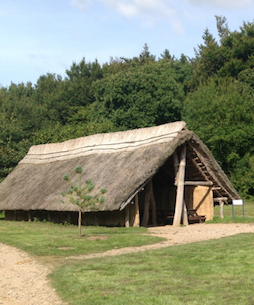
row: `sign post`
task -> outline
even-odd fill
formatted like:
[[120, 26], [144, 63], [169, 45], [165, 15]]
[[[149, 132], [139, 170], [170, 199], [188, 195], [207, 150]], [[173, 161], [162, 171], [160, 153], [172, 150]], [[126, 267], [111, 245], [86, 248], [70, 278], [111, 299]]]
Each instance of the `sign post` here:
[[242, 205], [243, 217], [243, 219], [245, 219], [244, 210], [244, 203], [242, 199], [237, 199], [239, 200], [232, 200], [232, 217], [234, 221], [234, 206], [237, 206]]

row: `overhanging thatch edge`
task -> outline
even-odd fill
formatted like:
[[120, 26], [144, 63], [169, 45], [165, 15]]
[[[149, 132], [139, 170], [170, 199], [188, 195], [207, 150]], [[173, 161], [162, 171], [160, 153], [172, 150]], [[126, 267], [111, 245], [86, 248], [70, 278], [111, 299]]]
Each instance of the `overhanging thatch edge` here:
[[231, 200], [236, 199], [241, 199], [238, 193], [233, 186], [227, 176], [222, 169], [208, 148], [197, 135], [193, 132], [187, 129], [179, 132], [175, 139], [170, 142], [169, 148], [167, 152], [164, 156], [159, 162], [158, 165], [151, 174], [149, 178], [142, 182], [142, 184], [137, 188], [135, 190], [125, 201], [121, 203], [119, 210], [123, 210], [132, 200], [135, 196], [159, 170], [170, 156], [174, 153], [176, 149], [185, 143], [189, 141], [193, 141], [201, 152], [206, 155], [207, 160], [210, 160], [209, 165], [206, 161], [206, 165], [216, 172], [215, 179], [217, 180], [218, 184], [222, 186], [227, 193], [228, 193]]
[[179, 132], [177, 136], [170, 142], [168, 150], [164, 157], [159, 160], [158, 165], [154, 169], [149, 177], [144, 181], [143, 181], [139, 187], [135, 189], [135, 190], [126, 200], [122, 202], [119, 209], [120, 211], [124, 209], [131, 201], [135, 196], [147, 183], [158, 171], [164, 164], [169, 157], [175, 152], [175, 150], [193, 137], [194, 133], [188, 130], [184, 130]]

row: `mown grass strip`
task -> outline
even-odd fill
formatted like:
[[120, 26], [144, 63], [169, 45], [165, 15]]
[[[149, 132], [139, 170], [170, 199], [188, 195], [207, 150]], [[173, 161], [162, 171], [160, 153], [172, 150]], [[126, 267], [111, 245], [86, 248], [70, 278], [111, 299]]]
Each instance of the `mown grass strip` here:
[[225, 305], [254, 304], [254, 292], [253, 288], [254, 274], [253, 254], [254, 250], [254, 234], [241, 234], [239, 235], [215, 240], [176, 246], [150, 251], [100, 259], [93, 259], [67, 263], [54, 271], [51, 276], [54, 286], [62, 298], [71, 305], [94, 305], [120, 305], [127, 304], [162, 305], [169, 304], [180, 305], [209, 304]]
[[78, 231], [77, 226], [71, 225], [66, 226], [62, 225], [45, 222], [22, 222], [8, 221], [0, 220], [0, 242], [16, 247], [33, 255], [42, 256], [52, 256], [59, 257], [102, 252], [112, 249], [127, 247], [139, 246], [158, 242], [162, 240], [162, 238], [144, 235], [143, 234], [148, 232], [146, 228], [118, 228], [96, 227], [84, 227], [82, 239], [78, 237]]

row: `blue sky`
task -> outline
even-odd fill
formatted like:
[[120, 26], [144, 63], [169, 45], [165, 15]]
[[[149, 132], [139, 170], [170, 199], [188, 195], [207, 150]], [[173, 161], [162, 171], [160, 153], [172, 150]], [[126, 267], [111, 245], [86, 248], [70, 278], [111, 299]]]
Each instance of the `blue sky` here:
[[109, 62], [111, 57], [122, 57], [131, 58], [140, 54], [145, 43], [149, 45], [150, 52], [158, 57], [167, 48], [173, 56], [174, 54], [178, 59], [182, 53], [190, 57], [194, 57], [194, 48], [201, 44], [204, 31], [207, 27], [213, 35], [217, 38], [215, 15], [223, 16], [227, 18], [229, 29], [233, 31], [239, 29], [243, 22], [253, 22], [254, 14], [254, 0], [128, 0], [16, 0], [1, 0], [0, 5], [0, 84], [7, 87], [13, 82], [17, 84], [31, 82], [35, 84], [40, 76], [49, 73], [59, 74], [65, 77], [65, 70], [70, 68], [73, 62], [79, 63], [84, 56], [88, 62], [96, 59], [101, 63]]

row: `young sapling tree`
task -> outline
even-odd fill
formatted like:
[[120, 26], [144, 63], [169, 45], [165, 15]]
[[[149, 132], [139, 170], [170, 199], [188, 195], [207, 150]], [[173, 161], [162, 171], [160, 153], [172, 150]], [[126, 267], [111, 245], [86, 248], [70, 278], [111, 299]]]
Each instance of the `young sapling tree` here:
[[[106, 189], [100, 189], [99, 194], [92, 196], [91, 193], [95, 186], [91, 180], [86, 180], [84, 185], [82, 185], [81, 177], [83, 170], [81, 166], [77, 166], [75, 169], [75, 173], [77, 174], [77, 182], [75, 183], [71, 180], [69, 174], [65, 174], [62, 179], [70, 184], [70, 189], [66, 192], [61, 192], [62, 196], [68, 199], [68, 203], [74, 204], [74, 205], [78, 206], [79, 215], [78, 219], [79, 237], [81, 237], [81, 231], [82, 213], [85, 209], [89, 209], [89, 211], [94, 211], [98, 210], [100, 205], [105, 201], [105, 197], [102, 195], [106, 193]], [[63, 199], [60, 201], [66, 203]]]

